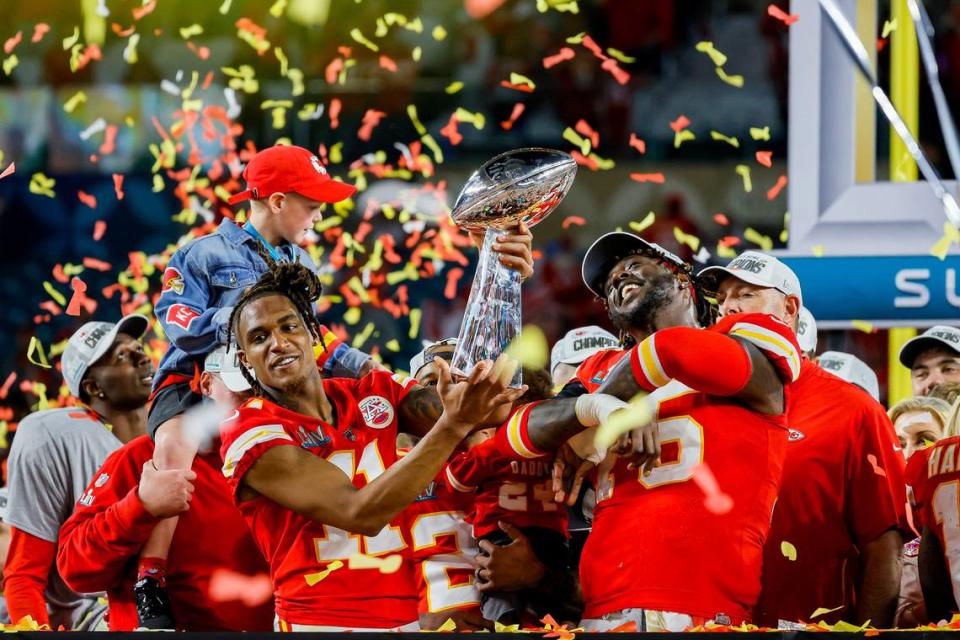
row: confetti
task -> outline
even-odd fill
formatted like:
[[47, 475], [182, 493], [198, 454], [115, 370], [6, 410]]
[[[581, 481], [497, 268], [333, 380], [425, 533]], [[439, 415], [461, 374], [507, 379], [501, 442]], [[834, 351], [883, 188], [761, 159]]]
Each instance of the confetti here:
[[535, 369], [541, 369], [549, 365], [550, 353], [550, 348], [545, 335], [541, 329], [534, 325], [525, 325], [518, 336], [514, 338], [504, 351], [509, 357], [517, 361], [524, 367]]
[[711, 130], [711, 138], [716, 141], [721, 141], [725, 142], [731, 146], [738, 149], [740, 145], [738, 139], [735, 137], [727, 136], [717, 131]]
[[744, 187], [744, 191], [748, 193], [752, 192], [752, 184], [750, 168], [748, 165], [740, 164], [735, 167], [736, 173], [742, 177]]
[[877, 458], [874, 454], [868, 454], [867, 457], [868, 462], [870, 463], [873, 469], [874, 473], [882, 477], [886, 477], [886, 472], [880, 467], [878, 463]]
[[[131, 10], [134, 20], [138, 21], [147, 15], [153, 12], [156, 7], [156, 0], [151, 0], [139, 7], [135, 7]], [[225, 14], [225, 10], [220, 12]], [[229, 2], [224, 3], [229, 5]]]
[[23, 34], [22, 31], [18, 31], [15, 35], [11, 37], [6, 40], [3, 47], [4, 53], [9, 55], [17, 45], [21, 42]]
[[760, 141], [769, 141], [771, 137], [770, 130], [769, 126], [766, 126], [762, 128], [755, 127], [751, 127], [749, 130], [750, 135], [753, 140]]
[[331, 129], [336, 129], [339, 125], [339, 115], [342, 107], [342, 103], [338, 97], [331, 100], [329, 111], [330, 125]]
[[812, 253], [816, 257], [822, 257], [825, 252], [825, 247], [821, 244], [811, 246]]
[[116, 174], [112, 174], [114, 186], [116, 196], [118, 200], [123, 200], [124, 194], [122, 188], [124, 177], [122, 174]]
[[447, 36], [447, 31], [442, 25], [438, 25], [434, 27], [430, 35], [437, 41], [443, 41]]
[[565, 218], [562, 223], [562, 228], [566, 230], [571, 226], [575, 225], [578, 226], [582, 226], [586, 224], [586, 220], [579, 216], [574, 216], [572, 215]]
[[786, 541], [781, 541], [780, 547], [781, 553], [784, 557], [791, 561], [796, 561], [797, 557], [797, 552], [795, 547], [790, 542]]
[[687, 141], [694, 140], [696, 136], [691, 130], [685, 129], [685, 130], [675, 133], [674, 140], [674, 147], [679, 148], [683, 143]]
[[359, 28], [355, 28], [350, 31], [350, 35], [353, 40], [374, 52], [379, 52], [379, 46], [365, 37]]
[[800, 18], [800, 16], [788, 14], [774, 4], [769, 4], [767, 11], [768, 15], [783, 22], [787, 27], [797, 22]]
[[13, 70], [17, 67], [19, 63], [19, 59], [17, 55], [13, 54], [3, 61], [2, 66], [4, 73], [8, 76], [10, 76]]
[[768, 168], [772, 168], [772, 151], [757, 151], [755, 155], [756, 161], [761, 165]]
[[332, 562], [322, 571], [314, 573], [305, 574], [304, 577], [308, 586], [314, 586], [325, 578], [334, 571], [343, 567], [344, 563], [341, 561], [337, 560]]
[[665, 183], [665, 178], [664, 174], [660, 172], [654, 173], [630, 173], [630, 178], [635, 181], [643, 183], [647, 182], [661, 184]]
[[886, 39], [897, 29], [898, 23], [897, 19], [893, 18], [892, 20], [889, 19], [884, 22], [882, 29], [881, 38]]
[[875, 329], [874, 325], [866, 321], [860, 320], [852, 320], [851, 325], [856, 329], [863, 332], [868, 333], [874, 333]]
[[601, 68], [609, 72], [619, 84], [624, 85], [628, 83], [630, 79], [630, 75], [625, 71], [619, 67], [616, 60], [612, 59], [607, 59], [601, 64]]
[[816, 609], [810, 616], [811, 620], [829, 613], [835, 612], [843, 609], [846, 605], [842, 605], [831, 609], [821, 607]]
[[80, 35], [80, 31], [78, 26], [75, 26], [72, 35], [65, 38], [62, 41], [63, 50], [69, 50], [79, 41]]
[[629, 146], [637, 150], [639, 153], [644, 154], [646, 151], [646, 145], [645, 141], [636, 136], [636, 134], [631, 132], [629, 142]]
[[719, 224], [726, 226], [730, 224], [729, 220], [726, 215], [722, 213], [718, 213], [713, 216], [713, 220]]
[[575, 56], [575, 51], [569, 47], [563, 47], [557, 52], [559, 53], [553, 55], [544, 57], [542, 62], [545, 69], [549, 69], [564, 61], [573, 59]]
[[446, 286], [444, 292], [445, 297], [449, 299], [454, 299], [456, 296], [457, 285], [459, 280], [463, 275], [463, 269], [459, 268], [453, 268], [448, 271]]
[[452, 95], [457, 93], [463, 89], [464, 85], [463, 81], [454, 81], [448, 85], [445, 89], [445, 91], [448, 95]]
[[17, 377], [17, 372], [11, 372], [6, 379], [2, 386], [0, 386], [0, 399], [5, 399], [7, 396], [11, 387], [15, 381]]
[[32, 177], [28, 187], [31, 194], [43, 195], [52, 198], [56, 197], [53, 188], [55, 185], [55, 179], [49, 178], [41, 172], [36, 172]]
[[720, 67], [716, 67], [716, 73], [721, 80], [728, 84], [737, 88], [742, 88], [744, 85], [744, 77], [741, 75], [729, 75]]
[[654, 414], [645, 394], [639, 394], [632, 399], [627, 407], [612, 413], [606, 423], [599, 425], [594, 436], [594, 445], [600, 451], [605, 451], [623, 434], [633, 429], [647, 424]]
[[707, 510], [716, 515], [723, 515], [729, 512], [733, 508], [734, 504], [732, 498], [721, 490], [715, 476], [707, 463], [701, 462], [694, 465], [691, 470], [693, 480], [705, 495], [704, 505]]
[[50, 26], [45, 23], [39, 23], [34, 26], [34, 32], [31, 38], [31, 43], [37, 43], [41, 41], [45, 34], [50, 31]]
[[[31, 336], [27, 352], [27, 358], [32, 363], [43, 368], [51, 368], [43, 349], [42, 345], [36, 336]], [[35, 354], [36, 354], [37, 359], [33, 359]]]
[[776, 198], [779, 194], [782, 189], [787, 185], [788, 180], [786, 175], [781, 175], [777, 180], [773, 187], [767, 192], [767, 199], [772, 200]]
[[536, 88], [535, 83], [528, 77], [518, 73], [511, 72], [509, 82], [509, 84], [515, 86], [526, 85], [532, 90]]
[[696, 253], [700, 247], [700, 239], [694, 235], [685, 233], [683, 230], [675, 226], [673, 230], [674, 236], [678, 243], [689, 246]]
[[637, 233], [641, 233], [653, 224], [656, 216], [655, 212], [651, 211], [644, 217], [644, 219], [639, 222], [631, 221], [628, 226]]
[[747, 227], [744, 232], [744, 238], [748, 241], [758, 245], [766, 252], [772, 251], [773, 244], [772, 239], [768, 236], [762, 234], [751, 227]]
[[6, 178], [10, 175], [14, 174], [16, 169], [15, 164], [16, 163], [12, 163], [6, 167], [0, 174], [0, 179]]
[[108, 263], [92, 257], [85, 257], [82, 262], [83, 266], [90, 269], [101, 271], [108, 271], [111, 269], [111, 265]]
[[179, 31], [181, 38], [185, 40], [190, 38], [196, 35], [201, 35], [204, 31], [203, 27], [199, 24], [195, 24], [185, 27], [180, 28]]
[[511, 130], [513, 126], [525, 109], [525, 105], [522, 103], [515, 103], [510, 116], [507, 120], [501, 122], [500, 125], [504, 130]]
[[563, 131], [562, 138], [565, 140], [578, 147], [581, 153], [585, 156], [589, 154], [591, 150], [591, 144], [589, 140], [582, 137], [573, 129], [568, 127]]
[[607, 48], [606, 53], [613, 58], [625, 64], [628, 64], [636, 62], [636, 58], [629, 56], [618, 50], [614, 48]]
[[702, 41], [695, 44], [695, 49], [699, 52], [705, 53], [717, 67], [721, 67], [727, 62], [727, 56], [715, 48], [713, 42], [709, 41]]
[[595, 148], [599, 146], [599, 133], [595, 130], [585, 121], [585, 120], [579, 119], [575, 126], [575, 131], [579, 133], [590, 140], [592, 147]]
[[392, 554], [383, 558], [357, 553], [350, 555], [348, 562], [350, 569], [377, 569], [382, 574], [391, 574], [397, 572], [401, 567], [403, 559], [400, 554]]
[[[94, 241], [97, 241], [101, 240], [105, 233], [107, 228], [107, 223], [102, 220], [97, 220], [94, 225], [93, 235], [92, 236]], [[95, 200], [94, 205], [95, 207]]]

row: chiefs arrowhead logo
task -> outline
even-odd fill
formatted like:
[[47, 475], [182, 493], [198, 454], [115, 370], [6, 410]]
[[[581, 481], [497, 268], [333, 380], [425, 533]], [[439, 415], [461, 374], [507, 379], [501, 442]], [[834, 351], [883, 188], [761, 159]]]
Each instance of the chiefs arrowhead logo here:
[[171, 290], [180, 295], [182, 295], [184, 290], [184, 281], [181, 273], [176, 268], [167, 268], [164, 272], [162, 279], [162, 293]]
[[788, 429], [788, 441], [793, 442], [801, 440], [805, 438], [805, 434], [795, 429]]

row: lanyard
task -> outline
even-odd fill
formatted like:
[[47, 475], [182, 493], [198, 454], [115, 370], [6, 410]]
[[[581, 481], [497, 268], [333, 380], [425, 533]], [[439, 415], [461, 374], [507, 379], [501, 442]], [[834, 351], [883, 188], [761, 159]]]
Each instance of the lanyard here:
[[274, 261], [281, 262], [287, 260], [278, 249], [271, 245], [253, 225], [251, 221], [247, 221], [242, 228], [250, 235], [261, 243]]

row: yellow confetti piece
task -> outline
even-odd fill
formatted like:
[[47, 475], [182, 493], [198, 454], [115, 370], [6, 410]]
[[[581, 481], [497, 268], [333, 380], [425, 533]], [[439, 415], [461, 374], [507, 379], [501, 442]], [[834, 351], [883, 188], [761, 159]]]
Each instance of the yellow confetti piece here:
[[735, 148], [739, 148], [739, 142], [736, 137], [728, 136], [714, 130], [711, 130], [711, 136], [713, 140], [717, 141], [721, 141], [725, 142]]
[[629, 223], [630, 229], [637, 233], [641, 233], [654, 223], [656, 215], [654, 211], [649, 211], [642, 221], [638, 222], [633, 221]]
[[443, 632], [451, 632], [456, 631], [457, 627], [455, 621], [449, 618], [445, 622], [436, 629], [436, 631]]
[[753, 140], [760, 141], [769, 141], [771, 137], [769, 125], [761, 128], [756, 127], [752, 127], [749, 129], [750, 135]]
[[852, 320], [851, 325], [856, 329], [862, 332], [867, 333], [873, 333], [875, 329], [873, 324], [869, 322], [861, 320]]
[[715, 48], [713, 41], [702, 41], [695, 44], [695, 49], [700, 52], [704, 53], [709, 56], [712, 62], [718, 67], [722, 67], [727, 60], [727, 56]]
[[422, 310], [418, 308], [415, 308], [410, 311], [409, 317], [410, 321], [410, 327], [408, 334], [409, 339], [414, 339], [419, 335], [420, 325], [422, 317]]
[[55, 198], [55, 192], [52, 190], [55, 185], [55, 179], [49, 178], [41, 172], [34, 173], [29, 184], [29, 191], [34, 194], [48, 196], [46, 197]]
[[204, 31], [202, 25], [196, 23], [189, 26], [180, 28], [179, 31], [181, 37], [185, 40], [190, 38], [194, 36], [202, 34]]
[[84, 91], [79, 91], [64, 102], [64, 110], [68, 113], [72, 113], [76, 108], [80, 104], [87, 101], [87, 97]]
[[509, 357], [519, 361], [522, 366], [533, 369], [541, 369], [546, 367], [550, 358], [550, 348], [545, 335], [541, 329], [534, 325], [527, 325], [522, 328], [521, 332], [507, 347], [505, 351]]
[[629, 402], [628, 406], [611, 414], [606, 423], [599, 425], [594, 437], [594, 444], [598, 450], [605, 451], [623, 434], [633, 429], [647, 424], [653, 416], [651, 405], [645, 394], [641, 393], [636, 396]]
[[427, 133], [427, 129], [421, 122], [419, 118], [416, 106], [411, 104], [407, 108], [407, 114], [419, 135], [423, 135]]
[[226, 15], [229, 11], [233, 0], [224, 0], [218, 10], [221, 15]]
[[594, 160], [597, 164], [597, 170], [609, 170], [613, 169], [616, 165], [615, 161], [611, 159], [605, 159], [599, 156], [595, 153], [590, 153], [588, 157]]
[[460, 121], [472, 124], [477, 130], [482, 130], [485, 125], [485, 116], [479, 112], [474, 113], [467, 110], [462, 107], [458, 107], [455, 113], [456, 118]]
[[345, 322], [349, 325], [355, 325], [359, 322], [361, 315], [361, 309], [357, 307], [351, 307], [343, 314], [343, 318]]
[[772, 250], [773, 242], [770, 237], [762, 234], [751, 227], [747, 227], [744, 233], [744, 239], [760, 246], [763, 251], [768, 252]]
[[379, 52], [379, 46], [365, 37], [359, 28], [355, 28], [350, 31], [350, 35], [353, 40], [362, 45], [375, 52]]
[[960, 231], [949, 222], [944, 222], [944, 235], [934, 244], [929, 253], [941, 260], [945, 260], [951, 245], [955, 243], [960, 246]]
[[445, 88], [445, 92], [450, 95], [456, 94], [463, 89], [464, 85], [463, 81], [454, 81]]
[[338, 560], [331, 563], [322, 571], [304, 575], [304, 577], [308, 586], [314, 586], [327, 577], [332, 572], [343, 567], [344, 563]]
[[447, 32], [445, 28], [441, 25], [437, 25], [432, 31], [432, 36], [435, 40], [439, 41], [443, 41], [447, 36]]
[[562, 138], [574, 145], [579, 147], [580, 152], [585, 156], [589, 155], [591, 148], [591, 141], [578, 134], [572, 127], [568, 127], [563, 131]]
[[674, 143], [674, 147], [678, 148], [686, 141], [694, 140], [696, 137], [694, 133], [688, 129], [684, 129], [680, 131], [675, 133]]
[[628, 64], [636, 62], [636, 58], [627, 55], [617, 49], [613, 48], [607, 48], [606, 53], [613, 58], [623, 63]]
[[75, 26], [72, 35], [64, 38], [62, 42], [63, 50], [69, 50], [78, 43], [80, 37], [80, 33], [79, 26]]
[[16, 54], [12, 54], [7, 58], [3, 61], [2, 66], [5, 75], [10, 76], [14, 68], [18, 66], [19, 62], [19, 58]]
[[371, 322], [368, 322], [360, 333], [355, 335], [351, 345], [355, 348], [361, 348], [373, 333], [375, 328], [375, 324]]
[[287, 4], [287, 0], [276, 0], [276, 2], [270, 7], [269, 12], [272, 16], [276, 18], [280, 18], [284, 13], [286, 9]]
[[729, 75], [720, 67], [716, 67], [716, 74], [726, 83], [737, 88], [742, 88], [744, 85], [744, 77], [741, 75]]
[[400, 352], [400, 345], [398, 339], [392, 339], [386, 343], [385, 346], [386, 349], [393, 352]]
[[830, 613], [843, 609], [845, 605], [841, 605], [841, 606], [833, 608], [825, 608], [821, 607], [816, 609], [810, 616], [810, 620], [824, 615]]
[[440, 147], [431, 134], [427, 134], [421, 137], [421, 140], [425, 146], [429, 148], [433, 154], [436, 164], [442, 164], [444, 161], [443, 153]]
[[518, 73], [512, 72], [511, 71], [509, 83], [515, 85], [528, 85], [531, 89], [535, 89], [536, 87], [535, 83], [528, 77]]
[[331, 146], [329, 155], [330, 159], [333, 164], [340, 164], [343, 160], [342, 152], [343, 146], [343, 142], [338, 142]]
[[162, 192], [165, 188], [165, 184], [163, 178], [158, 174], [153, 175], [153, 181], [152, 192], [157, 193]]
[[742, 177], [744, 187], [744, 191], [748, 193], [752, 192], [752, 187], [751, 170], [748, 164], [740, 164], [735, 167], [736, 173]]
[[886, 38], [893, 32], [897, 29], [898, 23], [897, 19], [895, 18], [891, 20], [886, 20], [882, 28], [881, 38]]
[[825, 250], [824, 245], [818, 244], [811, 247], [812, 252], [815, 257], [823, 257]]
[[786, 558], [791, 561], [796, 561], [797, 556], [797, 552], [795, 547], [790, 542], [786, 541], [781, 541], [780, 549], [782, 554]]
[[61, 306], [66, 305], [66, 299], [64, 295], [55, 289], [53, 285], [48, 281], [44, 281], [43, 286], [49, 295]]
[[422, 57], [422, 47], [418, 46], [413, 49], [411, 57], [414, 61], [419, 62]]
[[678, 243], [689, 246], [694, 252], [698, 252], [701, 240], [695, 235], [685, 233], [683, 230], [675, 226], [673, 230], [674, 236]]
[[129, 37], [127, 44], [123, 50], [122, 55], [125, 61], [129, 64], [136, 64], [138, 61], [138, 56], [137, 47], [140, 40], [140, 34], [134, 33]]
[[408, 30], [417, 33], [422, 33], [423, 27], [422, 20], [418, 17], [402, 26]]
[[731, 247], [723, 245], [718, 243], [716, 253], [717, 256], [721, 258], [735, 258], [737, 254], [735, 250]]
[[[28, 346], [27, 357], [30, 362], [43, 368], [51, 368], [39, 339], [32, 335]], [[35, 354], [36, 354], [37, 359], [33, 359]]]
[[516, 633], [520, 631], [520, 624], [506, 625], [499, 622], [499, 621], [495, 621], [495, 633]]

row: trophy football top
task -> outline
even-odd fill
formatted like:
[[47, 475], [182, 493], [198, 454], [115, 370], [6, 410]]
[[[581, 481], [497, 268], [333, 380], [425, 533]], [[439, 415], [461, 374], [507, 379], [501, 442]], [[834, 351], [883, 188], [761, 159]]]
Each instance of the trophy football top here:
[[576, 161], [566, 152], [543, 148], [524, 148], [503, 153], [485, 162], [466, 182], [455, 203], [452, 216], [458, 225], [471, 229], [507, 226], [522, 219], [529, 227], [537, 224], [558, 206], [572, 185], [577, 169]]

